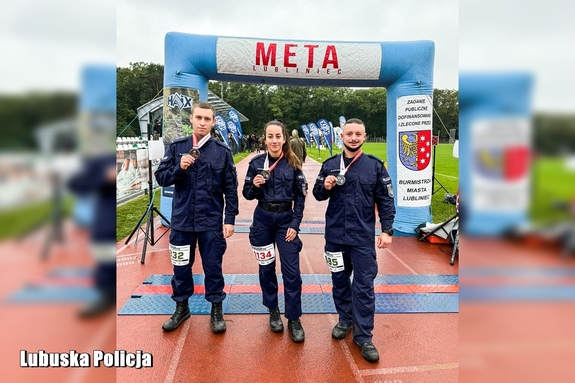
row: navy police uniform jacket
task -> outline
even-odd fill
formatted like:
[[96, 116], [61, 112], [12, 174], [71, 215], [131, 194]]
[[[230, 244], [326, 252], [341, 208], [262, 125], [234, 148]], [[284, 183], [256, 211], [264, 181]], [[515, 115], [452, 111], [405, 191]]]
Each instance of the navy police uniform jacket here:
[[[330, 199], [326, 212], [326, 222], [325, 237], [327, 241], [341, 244], [356, 245], [373, 245], [375, 234], [375, 206], [377, 206], [382, 230], [392, 229], [395, 212], [391, 179], [381, 160], [374, 156], [363, 153], [348, 169], [345, 175], [346, 180], [343, 185], [336, 185], [329, 191], [324, 188], [324, 180], [329, 175], [337, 176], [340, 171], [340, 158], [343, 154], [331, 156], [323, 164], [313, 189], [313, 195], [319, 201]], [[344, 159], [344, 165], [348, 166], [352, 159]]]
[[[165, 187], [174, 185], [174, 191], [172, 204], [171, 227], [177, 230], [191, 232], [197, 232], [223, 229], [221, 223], [235, 225], [235, 217], [238, 213], [237, 175], [231, 152], [223, 143], [211, 138], [200, 148], [200, 157], [184, 171], [180, 166], [181, 157], [188, 154], [192, 147], [191, 136], [173, 140], [154, 174], [159, 185]], [[221, 216], [224, 209], [224, 195], [225, 197], [225, 219]]]
[[92, 242], [99, 243], [112, 243], [116, 241], [116, 231], [115, 227], [116, 217], [116, 187], [115, 180], [107, 180], [107, 170], [116, 166], [116, 155], [113, 153], [87, 158], [86, 157], [82, 170], [71, 177], [68, 182], [68, 186], [71, 191], [79, 195], [87, 195], [94, 194], [96, 197], [96, 202], [94, 206], [94, 218], [90, 228]]
[[[258, 188], [253, 185], [253, 180], [255, 176], [261, 173], [267, 153], [264, 153], [253, 158], [249, 164], [242, 193], [247, 200], [257, 199], [259, 201], [271, 203], [291, 203], [293, 200], [293, 217], [289, 227], [299, 232], [299, 227], [303, 217], [303, 213], [307, 191], [307, 182], [302, 171], [294, 168], [290, 165], [284, 156], [273, 170], [270, 178], [262, 185]], [[277, 160], [269, 156], [269, 166], [271, 167]]]

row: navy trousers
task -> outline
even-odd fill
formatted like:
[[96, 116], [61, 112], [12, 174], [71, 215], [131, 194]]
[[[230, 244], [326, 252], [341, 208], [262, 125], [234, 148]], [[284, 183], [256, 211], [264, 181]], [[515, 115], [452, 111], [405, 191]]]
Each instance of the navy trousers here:
[[[333, 298], [339, 317], [339, 322], [346, 324], [353, 324], [353, 338], [360, 343], [371, 342], [374, 325], [375, 304], [374, 281], [378, 271], [375, 248], [374, 246], [367, 246], [345, 245], [326, 241], [325, 250], [331, 252], [343, 252], [344, 270], [340, 272], [332, 272]], [[351, 277], [353, 271], [353, 280]]]
[[171, 281], [173, 293], [172, 299], [178, 302], [185, 301], [194, 294], [194, 285], [192, 273], [192, 268], [195, 258], [195, 254], [196, 242], [198, 245], [205, 277], [204, 281], [205, 289], [205, 299], [212, 303], [217, 303], [221, 302], [225, 299], [226, 295], [223, 290], [225, 285], [222, 269], [222, 259], [227, 247], [222, 231], [187, 232], [171, 229], [169, 243], [178, 246], [190, 245], [190, 261], [188, 265], [182, 266], [173, 266], [174, 274]]
[[302, 282], [299, 261], [299, 253], [304, 245], [298, 236], [290, 242], [286, 242], [285, 237], [294, 212], [290, 211], [280, 213], [267, 211], [258, 206], [254, 212], [253, 223], [250, 229], [249, 239], [252, 246], [263, 246], [275, 243], [277, 251], [275, 261], [265, 266], [259, 265], [259, 277], [263, 300], [263, 305], [271, 309], [278, 307], [278, 282], [276, 272], [277, 257], [279, 252], [284, 289], [285, 305], [285, 318], [293, 320], [298, 318], [302, 315], [301, 300]]

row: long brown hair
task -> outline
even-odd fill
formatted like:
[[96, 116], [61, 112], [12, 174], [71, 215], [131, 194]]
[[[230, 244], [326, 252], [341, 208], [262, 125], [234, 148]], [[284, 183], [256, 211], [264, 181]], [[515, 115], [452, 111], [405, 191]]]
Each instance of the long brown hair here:
[[282, 134], [285, 140], [284, 144], [282, 146], [282, 150], [286, 159], [291, 166], [299, 170], [302, 170], [301, 162], [292, 149], [291, 146], [290, 140], [286, 126], [281, 121], [277, 120], [273, 120], [269, 122], [264, 126], [264, 137], [266, 137], [267, 132], [267, 127], [271, 125], [280, 126], [282, 129]]

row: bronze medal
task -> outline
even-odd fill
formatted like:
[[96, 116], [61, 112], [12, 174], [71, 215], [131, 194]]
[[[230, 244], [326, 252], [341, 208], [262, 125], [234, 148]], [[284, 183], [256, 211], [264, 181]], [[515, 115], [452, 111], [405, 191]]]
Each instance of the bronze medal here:
[[261, 175], [266, 181], [270, 179], [271, 173], [267, 170], [262, 170]]
[[194, 148], [192, 149], [191, 149], [189, 153], [194, 159], [198, 159], [200, 156], [200, 151], [198, 149]]

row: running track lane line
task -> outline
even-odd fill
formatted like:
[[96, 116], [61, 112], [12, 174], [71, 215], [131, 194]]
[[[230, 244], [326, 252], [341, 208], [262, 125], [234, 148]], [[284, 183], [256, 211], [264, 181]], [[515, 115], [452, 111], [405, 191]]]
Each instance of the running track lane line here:
[[[361, 375], [361, 372], [358, 368], [355, 362], [347, 343], [341, 340], [340, 345], [346, 360], [354, 376], [357, 383], [364, 383], [364, 379]], [[316, 270], [312, 266], [309, 260], [308, 254], [306, 250], [302, 249], [300, 253], [300, 262], [303, 254], [303, 259], [309, 270], [316, 274]], [[336, 325], [338, 321], [336, 319], [334, 314], [328, 314], [328, 323], [330, 323], [332, 328]]]
[[416, 272], [404, 262], [393, 252], [388, 248], [387, 248], [383, 250], [385, 250], [389, 252], [394, 258], [409, 270], [412, 274], [417, 275], [419, 274]]
[[179, 364], [179, 360], [186, 340], [188, 331], [190, 326], [191, 320], [186, 320], [182, 327], [174, 353], [170, 362], [164, 383], [172, 383], [174, 380], [176, 371]]
[[[85, 352], [91, 352], [88, 350], [97, 350], [101, 350], [105, 349], [101, 346], [105, 343], [106, 338], [111, 331], [115, 331], [116, 327], [116, 314], [114, 311], [106, 321], [101, 329], [97, 334], [95, 338], [94, 342], [92, 342], [90, 347], [87, 348]], [[67, 381], [69, 383], [77, 383], [84, 382], [86, 373], [92, 371], [90, 370], [96, 367], [89, 368], [72, 368], [73, 372]]]
[[360, 371], [361, 375], [365, 376], [372, 375], [385, 375], [402, 373], [432, 371], [438, 370], [459, 369], [459, 362], [452, 362], [454, 363], [435, 364], [427, 365], [411, 366], [397, 367], [378, 369], [374, 369], [364, 370]]

